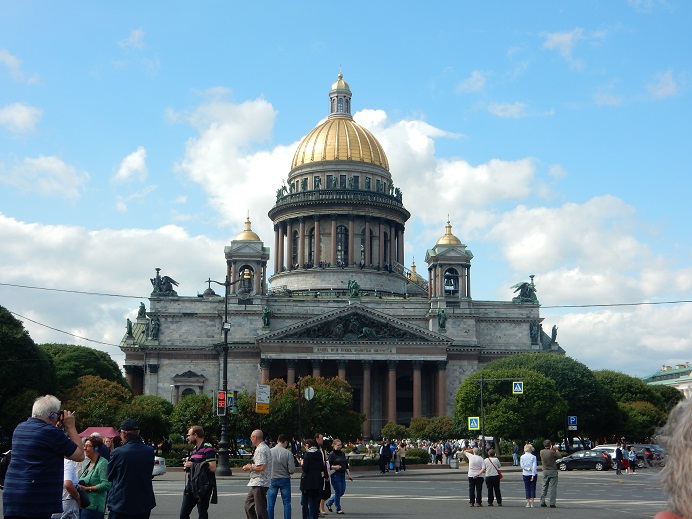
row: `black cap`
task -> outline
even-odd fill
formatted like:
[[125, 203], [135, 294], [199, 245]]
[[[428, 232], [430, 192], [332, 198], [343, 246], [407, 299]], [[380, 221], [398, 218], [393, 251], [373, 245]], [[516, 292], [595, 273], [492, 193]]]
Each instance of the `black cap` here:
[[119, 431], [129, 431], [140, 430], [140, 424], [136, 420], [130, 419], [126, 419], [121, 423]]

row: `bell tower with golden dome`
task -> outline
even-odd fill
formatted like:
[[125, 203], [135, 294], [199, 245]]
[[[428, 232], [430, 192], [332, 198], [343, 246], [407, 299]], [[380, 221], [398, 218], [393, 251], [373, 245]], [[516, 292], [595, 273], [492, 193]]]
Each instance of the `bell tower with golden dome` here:
[[268, 213], [274, 224], [275, 234], [274, 274], [270, 278], [273, 287], [295, 291], [346, 290], [353, 281], [365, 292], [405, 294], [407, 280], [404, 266], [404, 229], [410, 214], [403, 206], [401, 189], [394, 186], [386, 154], [377, 139], [366, 129], [354, 121], [351, 114], [351, 89], [340, 73], [329, 91], [330, 112], [326, 120], [307, 134], [296, 149], [287, 180], [277, 191], [276, 204]]
[[269, 256], [269, 249], [265, 247], [261, 239], [251, 228], [251, 222], [248, 214], [245, 224], [245, 229], [232, 240], [231, 245], [225, 247], [224, 252], [226, 258], [228, 279], [233, 283], [230, 288], [230, 294], [248, 297], [258, 295], [267, 295], [267, 267]]
[[471, 287], [470, 272], [472, 253], [451, 231], [452, 227], [449, 219], [445, 228], [445, 234], [439, 238], [434, 248], [427, 251], [425, 260], [428, 265], [429, 278], [428, 287], [428, 295], [431, 300], [435, 299], [442, 300], [471, 299]]

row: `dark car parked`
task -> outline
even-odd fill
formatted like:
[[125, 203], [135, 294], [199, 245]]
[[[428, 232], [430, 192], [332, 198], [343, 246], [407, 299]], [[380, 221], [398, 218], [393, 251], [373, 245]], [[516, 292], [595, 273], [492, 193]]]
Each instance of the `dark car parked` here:
[[611, 456], [607, 453], [602, 451], [588, 450], [579, 451], [564, 457], [556, 461], [559, 470], [563, 471], [577, 469], [594, 469], [598, 471], [607, 470], [611, 468], [612, 464]]

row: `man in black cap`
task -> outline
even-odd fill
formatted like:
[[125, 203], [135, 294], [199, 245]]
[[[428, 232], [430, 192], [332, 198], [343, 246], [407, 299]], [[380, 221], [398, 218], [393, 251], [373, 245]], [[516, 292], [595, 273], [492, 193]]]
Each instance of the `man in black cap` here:
[[127, 419], [120, 425], [120, 435], [122, 442], [122, 446], [112, 452], [107, 470], [107, 478], [112, 483], [108, 496], [108, 507], [110, 511], [109, 519], [148, 519], [152, 510], [156, 505], [152, 482], [152, 475], [154, 460], [154, 452], [153, 448], [144, 444], [140, 437], [140, 424], [132, 419]]

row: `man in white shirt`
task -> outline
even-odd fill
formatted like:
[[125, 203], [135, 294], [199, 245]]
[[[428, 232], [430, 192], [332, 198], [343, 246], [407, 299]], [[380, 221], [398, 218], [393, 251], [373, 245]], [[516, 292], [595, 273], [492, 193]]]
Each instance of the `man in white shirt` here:
[[254, 430], [251, 435], [251, 441], [255, 449], [253, 456], [252, 462], [243, 466], [242, 470], [250, 473], [250, 479], [248, 484], [249, 490], [245, 501], [244, 508], [248, 519], [268, 519], [267, 502], [267, 493], [271, 482], [272, 460], [270, 448], [264, 442], [264, 436], [262, 430]]

